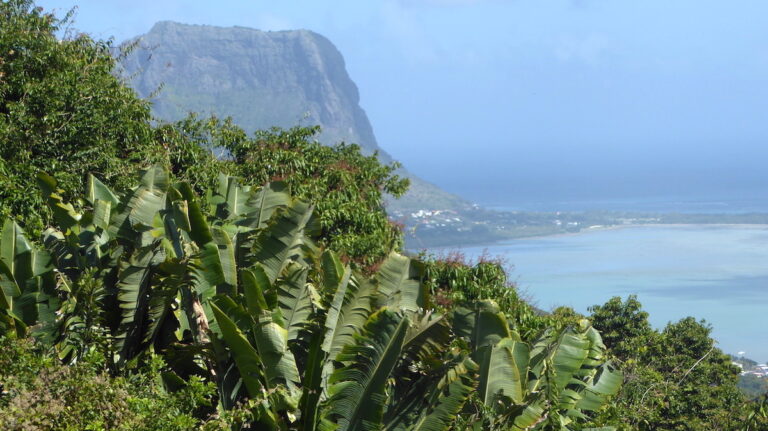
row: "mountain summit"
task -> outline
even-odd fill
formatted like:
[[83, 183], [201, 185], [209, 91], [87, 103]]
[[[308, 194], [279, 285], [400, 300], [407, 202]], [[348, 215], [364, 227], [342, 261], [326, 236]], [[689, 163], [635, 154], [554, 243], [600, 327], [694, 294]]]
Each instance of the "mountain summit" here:
[[[347, 73], [343, 56], [327, 38], [307, 30], [267, 32], [243, 27], [220, 27], [182, 24], [165, 21], [155, 24], [147, 34], [139, 36], [136, 48], [121, 61], [131, 84], [141, 96], [152, 98], [154, 115], [168, 121], [182, 119], [189, 111], [231, 118], [248, 132], [275, 126], [287, 128], [298, 125], [320, 125], [323, 131], [318, 138], [322, 143], [330, 145], [343, 141], [360, 145], [367, 155], [377, 151], [382, 162], [392, 162], [392, 157], [379, 147], [365, 111], [360, 107], [358, 89]], [[437, 209], [464, 207], [467, 202], [403, 171], [412, 181], [411, 191], [401, 199], [388, 203], [391, 209], [409, 210], [422, 208]]]

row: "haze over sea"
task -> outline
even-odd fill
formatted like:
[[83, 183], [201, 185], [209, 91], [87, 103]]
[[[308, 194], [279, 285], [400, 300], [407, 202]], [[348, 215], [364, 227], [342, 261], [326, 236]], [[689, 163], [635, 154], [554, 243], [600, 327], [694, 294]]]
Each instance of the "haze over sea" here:
[[[531, 296], [538, 307], [548, 310], [561, 305], [573, 307], [577, 311], [587, 314], [589, 306], [603, 303], [613, 296], [637, 295], [650, 317], [651, 323], [658, 328], [687, 316], [705, 319], [713, 326], [713, 337], [718, 340], [720, 348], [729, 353], [746, 352], [746, 356], [762, 362], [768, 361], [768, 334], [763, 325], [768, 307], [768, 226], [760, 225], [655, 225], [586, 230], [576, 234], [513, 240], [488, 245], [458, 248], [469, 257], [476, 258], [483, 253], [504, 258], [509, 266], [511, 278]], [[568, 208], [557, 202], [522, 205], [527, 210], [623, 209], [631, 211], [671, 209], [657, 198], [658, 208], [652, 201], [602, 201], [606, 206], [595, 208], [596, 202], [573, 201]], [[686, 204], [681, 200], [676, 212], [700, 212], [709, 207], [719, 208], [725, 212], [746, 212], [765, 208], [765, 201], [755, 199], [745, 206], [732, 202], [712, 200], [697, 202], [690, 200]], [[504, 209], [522, 207], [503, 205]], [[434, 250], [444, 252], [455, 248]]]

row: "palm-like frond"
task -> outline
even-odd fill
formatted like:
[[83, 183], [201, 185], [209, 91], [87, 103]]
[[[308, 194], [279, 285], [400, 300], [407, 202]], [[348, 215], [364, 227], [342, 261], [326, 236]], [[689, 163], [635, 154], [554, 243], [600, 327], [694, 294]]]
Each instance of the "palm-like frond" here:
[[330, 397], [327, 403], [328, 409], [326, 414], [329, 419], [339, 424], [339, 431], [370, 431], [380, 429], [386, 398], [386, 383], [400, 355], [409, 320], [402, 315], [384, 308], [373, 314], [368, 320], [360, 333], [354, 337], [355, 343], [346, 346], [336, 359], [347, 365], [334, 372], [330, 379]]
[[379, 294], [383, 299], [383, 305], [407, 311], [417, 311], [427, 307], [426, 288], [421, 282], [422, 267], [417, 261], [393, 252], [387, 258], [383, 263], [376, 276]]

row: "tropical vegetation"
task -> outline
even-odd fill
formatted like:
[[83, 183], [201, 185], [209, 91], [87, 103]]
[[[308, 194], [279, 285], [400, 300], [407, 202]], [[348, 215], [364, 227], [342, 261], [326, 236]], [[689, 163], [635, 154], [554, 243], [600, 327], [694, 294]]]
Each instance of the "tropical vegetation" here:
[[546, 314], [528, 304], [510, 281], [501, 262], [485, 258], [469, 264], [460, 256], [406, 256], [399, 227], [388, 220], [382, 202], [383, 194], [402, 195], [408, 182], [352, 144], [325, 148], [312, 140], [316, 128], [261, 131], [250, 137], [230, 121], [192, 116], [173, 124], [152, 120], [147, 103], [134, 95], [115, 75], [111, 44], [67, 31], [66, 22], [46, 13], [28, 0], [0, 1], [0, 428], [12, 430], [400, 430], [766, 430], [765, 399], [748, 403], [736, 389], [736, 371], [714, 345], [707, 325], [689, 318], [654, 331], [636, 299], [614, 298], [585, 317], [565, 307]]
[[220, 175], [218, 187], [205, 198], [198, 197], [187, 182], [172, 183], [167, 171], [155, 165], [142, 174], [140, 185], [120, 196], [94, 177], [89, 175], [81, 211], [66, 201], [54, 178], [42, 173], [37, 177], [56, 223], [44, 231], [39, 246], [28, 240], [18, 224], [6, 220], [0, 236], [3, 334], [20, 338], [33, 335], [65, 363], [76, 365], [92, 355], [102, 356], [105, 372], [121, 376], [158, 356], [167, 366], [159, 373], [167, 391], [183, 390], [189, 381], [214, 383], [218, 410], [226, 411], [247, 403], [247, 421], [262, 429], [389, 429], [396, 430], [447, 429], [458, 422], [481, 429], [564, 429], [604, 405], [619, 388], [621, 375], [604, 357], [605, 349], [598, 333], [585, 320], [576, 326], [546, 329], [531, 342], [525, 342], [492, 299], [466, 299], [442, 313], [431, 307], [431, 293], [421, 274], [423, 264], [396, 253], [390, 254], [371, 277], [344, 264], [332, 250], [320, 250], [311, 238], [318, 225], [312, 205], [290, 198], [281, 182], [258, 188], [240, 185], [238, 178]]

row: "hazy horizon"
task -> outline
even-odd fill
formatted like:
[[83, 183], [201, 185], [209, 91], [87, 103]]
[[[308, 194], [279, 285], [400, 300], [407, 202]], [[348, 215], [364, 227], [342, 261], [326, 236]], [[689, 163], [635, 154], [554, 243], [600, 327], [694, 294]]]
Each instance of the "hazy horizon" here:
[[360, 89], [362, 107], [366, 109], [381, 147], [419, 176], [471, 200], [486, 202], [574, 199], [589, 200], [743, 195], [758, 196], [768, 185], [762, 162], [768, 154], [768, 123], [763, 119], [768, 107], [768, 28], [761, 19], [768, 13], [768, 3], [753, 1], [726, 3], [710, 1], [650, 2], [567, 0], [549, 2], [476, 0], [398, 0], [318, 2], [288, 1], [266, 7], [250, 2], [144, 1], [45, 0], [37, 2], [46, 9], [57, 8], [62, 13], [79, 4], [74, 27], [98, 37], [122, 40], [147, 32], [157, 20], [226, 26], [239, 25], [269, 30], [306, 28], [327, 36], [344, 55], [350, 75]]

